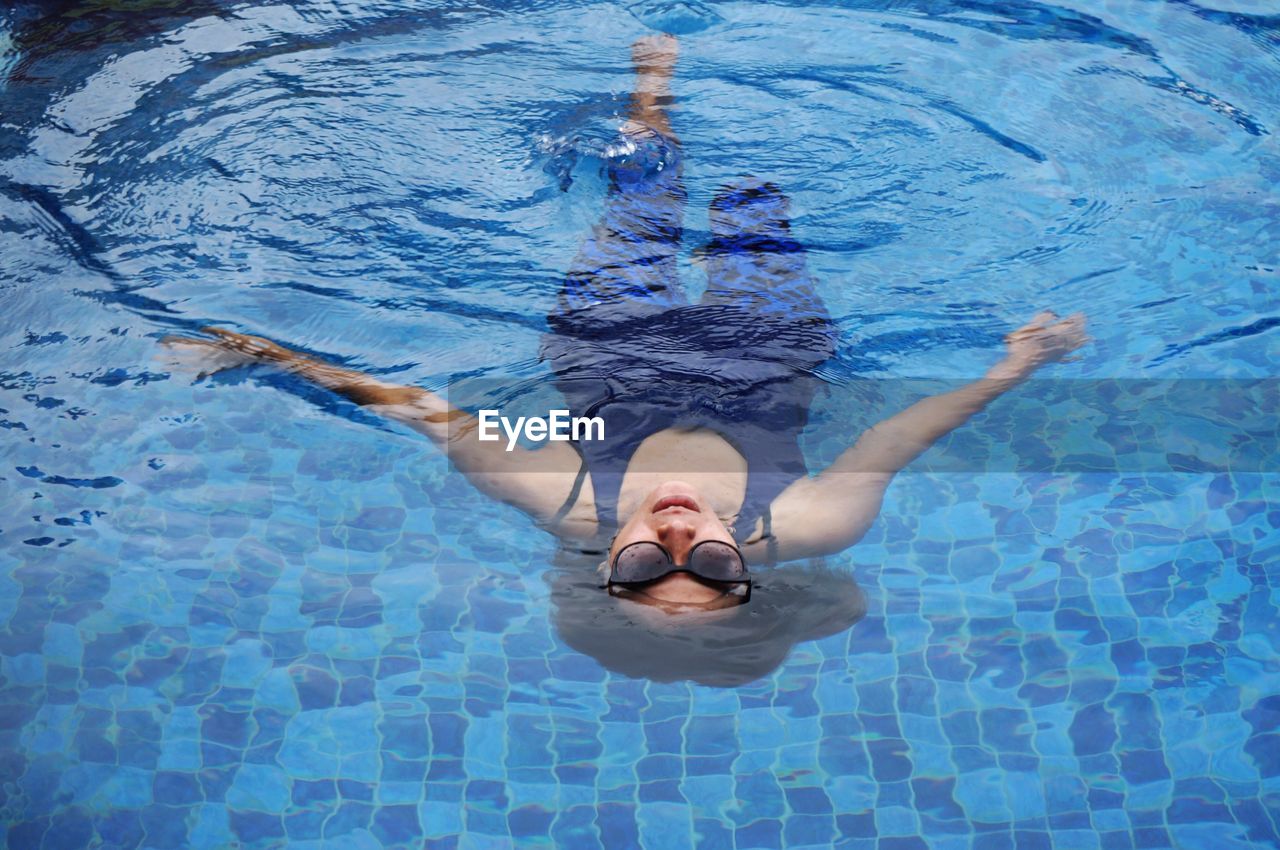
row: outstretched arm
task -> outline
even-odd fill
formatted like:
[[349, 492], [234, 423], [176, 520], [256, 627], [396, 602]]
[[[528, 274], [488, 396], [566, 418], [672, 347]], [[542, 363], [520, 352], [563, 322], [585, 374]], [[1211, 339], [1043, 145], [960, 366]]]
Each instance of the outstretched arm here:
[[1040, 367], [1063, 358], [1086, 342], [1084, 314], [1076, 314], [1058, 322], [1056, 315], [1046, 310], [1006, 337], [1007, 356], [982, 378], [957, 390], [923, 400], [870, 428], [817, 477], [796, 482], [778, 497], [773, 508], [774, 525], [782, 550], [794, 549], [788, 557], [809, 557], [841, 551], [859, 541], [879, 513], [884, 491], [894, 475], [931, 446], [982, 410], [993, 400], [1023, 382]]
[[550, 442], [534, 452], [518, 446], [508, 452], [506, 440], [480, 440], [479, 420], [472, 414], [452, 405], [439, 395], [421, 388], [388, 383], [357, 371], [343, 368], [291, 350], [266, 339], [215, 328], [204, 329], [215, 338], [203, 339], [169, 336], [160, 341], [202, 375], [243, 365], [264, 364], [296, 374], [312, 383], [332, 391], [384, 417], [404, 423], [430, 438], [468, 479], [485, 494], [518, 507], [538, 519], [549, 519], [569, 494], [580, 465], [580, 457], [566, 443]]

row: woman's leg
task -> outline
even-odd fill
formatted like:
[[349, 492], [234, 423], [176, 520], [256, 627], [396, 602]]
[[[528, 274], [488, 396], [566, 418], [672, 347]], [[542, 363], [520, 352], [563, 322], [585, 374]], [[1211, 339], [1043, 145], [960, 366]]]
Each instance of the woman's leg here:
[[665, 105], [670, 99], [670, 83], [677, 56], [677, 39], [664, 35], [642, 38], [633, 45], [632, 54], [637, 76], [627, 120], [622, 130], [624, 152], [608, 166], [609, 187], [601, 218], [582, 246], [564, 280], [557, 311], [549, 318], [555, 333], [591, 337], [620, 322], [645, 318], [683, 302], [676, 269], [686, 198], [679, 141], [672, 131]]
[[696, 252], [708, 276], [708, 286], [700, 304], [721, 314], [721, 333], [756, 358], [769, 359], [771, 352], [800, 367], [811, 369], [832, 356], [837, 332], [808, 272], [805, 249], [791, 234], [789, 199], [774, 183], [746, 177], [723, 187], [710, 204], [709, 216], [712, 240]]
[[666, 424], [652, 417], [664, 409], [645, 395], [652, 388], [652, 369], [645, 365], [652, 320], [686, 301], [678, 285], [677, 262], [686, 198], [679, 141], [672, 131], [666, 110], [677, 53], [677, 41], [671, 36], [652, 36], [637, 41], [631, 50], [637, 78], [622, 138], [627, 150], [608, 165], [609, 186], [602, 216], [582, 246], [565, 277], [557, 307], [547, 319], [551, 333], [544, 337], [541, 354], [556, 375], [556, 384], [574, 415], [607, 417], [607, 439], [575, 443], [589, 472], [597, 517], [604, 528], [615, 524], [617, 498], [627, 463], [638, 442]]
[[820, 382], [815, 371], [834, 354], [838, 332], [808, 273], [804, 248], [790, 235], [789, 200], [775, 184], [748, 177], [723, 188], [710, 205], [711, 242], [699, 249], [709, 286], [697, 309], [704, 347], [734, 358], [735, 390], [721, 399], [718, 406], [725, 423], [723, 430], [747, 460], [751, 474], [739, 518], [739, 529], [750, 535], [774, 498], [789, 484], [807, 472], [798, 440], [807, 423], [810, 404]]

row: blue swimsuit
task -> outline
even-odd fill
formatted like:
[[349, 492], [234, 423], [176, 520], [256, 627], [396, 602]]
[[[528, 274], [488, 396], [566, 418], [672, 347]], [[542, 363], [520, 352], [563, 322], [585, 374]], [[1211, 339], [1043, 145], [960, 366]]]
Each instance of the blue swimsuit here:
[[568, 271], [541, 350], [574, 416], [602, 416], [607, 439], [574, 444], [584, 460], [578, 481], [560, 516], [576, 502], [583, 476], [590, 474], [601, 527], [617, 527], [617, 503], [623, 475], [634, 451], [646, 437], [669, 427], [706, 427], [724, 436], [745, 458], [749, 472], [745, 500], [734, 524], [739, 541], [751, 535], [759, 518], [770, 535], [768, 506], [787, 485], [808, 473], [798, 441], [818, 379], [813, 371], [834, 353], [835, 328], [808, 275], [803, 247], [790, 237], [786, 198], [773, 184], [749, 178], [725, 188], [711, 204], [711, 242], [701, 249], [710, 285], [700, 302], [690, 304], [679, 286], [676, 264], [686, 200], [679, 145], [671, 138], [648, 129], [626, 136], [631, 152], [610, 164], [605, 211]]

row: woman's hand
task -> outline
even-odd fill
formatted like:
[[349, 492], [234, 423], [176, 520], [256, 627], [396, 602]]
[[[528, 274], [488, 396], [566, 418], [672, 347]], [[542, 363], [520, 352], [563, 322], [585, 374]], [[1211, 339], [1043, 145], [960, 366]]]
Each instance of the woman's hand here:
[[159, 341], [169, 351], [165, 363], [179, 371], [195, 375], [198, 379], [224, 370], [257, 363], [270, 363], [281, 365], [301, 359], [301, 356], [265, 338], [238, 333], [214, 327], [201, 329], [216, 338], [206, 339], [177, 336], [166, 336]]
[[1020, 379], [1028, 376], [1041, 366], [1063, 360], [1072, 352], [1080, 348], [1090, 339], [1085, 332], [1085, 317], [1083, 313], [1076, 313], [1061, 320], [1051, 311], [1041, 311], [1027, 324], [1005, 336], [1007, 351], [1006, 358], [988, 373], [989, 378]]

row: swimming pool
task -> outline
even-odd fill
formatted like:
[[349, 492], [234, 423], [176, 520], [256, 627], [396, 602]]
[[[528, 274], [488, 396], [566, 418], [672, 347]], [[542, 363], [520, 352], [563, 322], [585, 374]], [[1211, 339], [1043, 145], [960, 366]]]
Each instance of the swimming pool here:
[[[0, 16], [0, 279], [7, 316], [0, 353], [0, 818], [8, 847], [451, 847], [1246, 848], [1280, 842], [1280, 480], [1265, 420], [1276, 411], [1280, 22], [1268, 2], [934, 2], [669, 4], [199, 3], [15, 4]], [[862, 585], [868, 613], [845, 632], [799, 644], [773, 674], [733, 689], [625, 678], [566, 646], [552, 623], [555, 545], [520, 514], [481, 499], [423, 439], [288, 377], [244, 370], [193, 383], [156, 363], [157, 338], [214, 323], [265, 335], [404, 383], [534, 387], [547, 375], [536, 353], [560, 278], [596, 214], [630, 80], [627, 46], [649, 25], [683, 32], [673, 120], [685, 144], [692, 247], [716, 186], [745, 172], [770, 176], [792, 195], [796, 229], [844, 339], [805, 445], [817, 460], [848, 436], [844, 389], [872, 379], [890, 403], [908, 382], [973, 378], [993, 361], [1003, 334], [1039, 308], [1087, 311], [1094, 341], [1043, 393], [1156, 387], [1181, 401], [1161, 407], [1155, 459], [1109, 431], [1064, 462], [974, 460], [974, 446], [1013, 427], [1054, 440], [1063, 423], [1105, 414], [1049, 405], [1033, 388], [897, 478], [866, 540], [830, 564]]]

